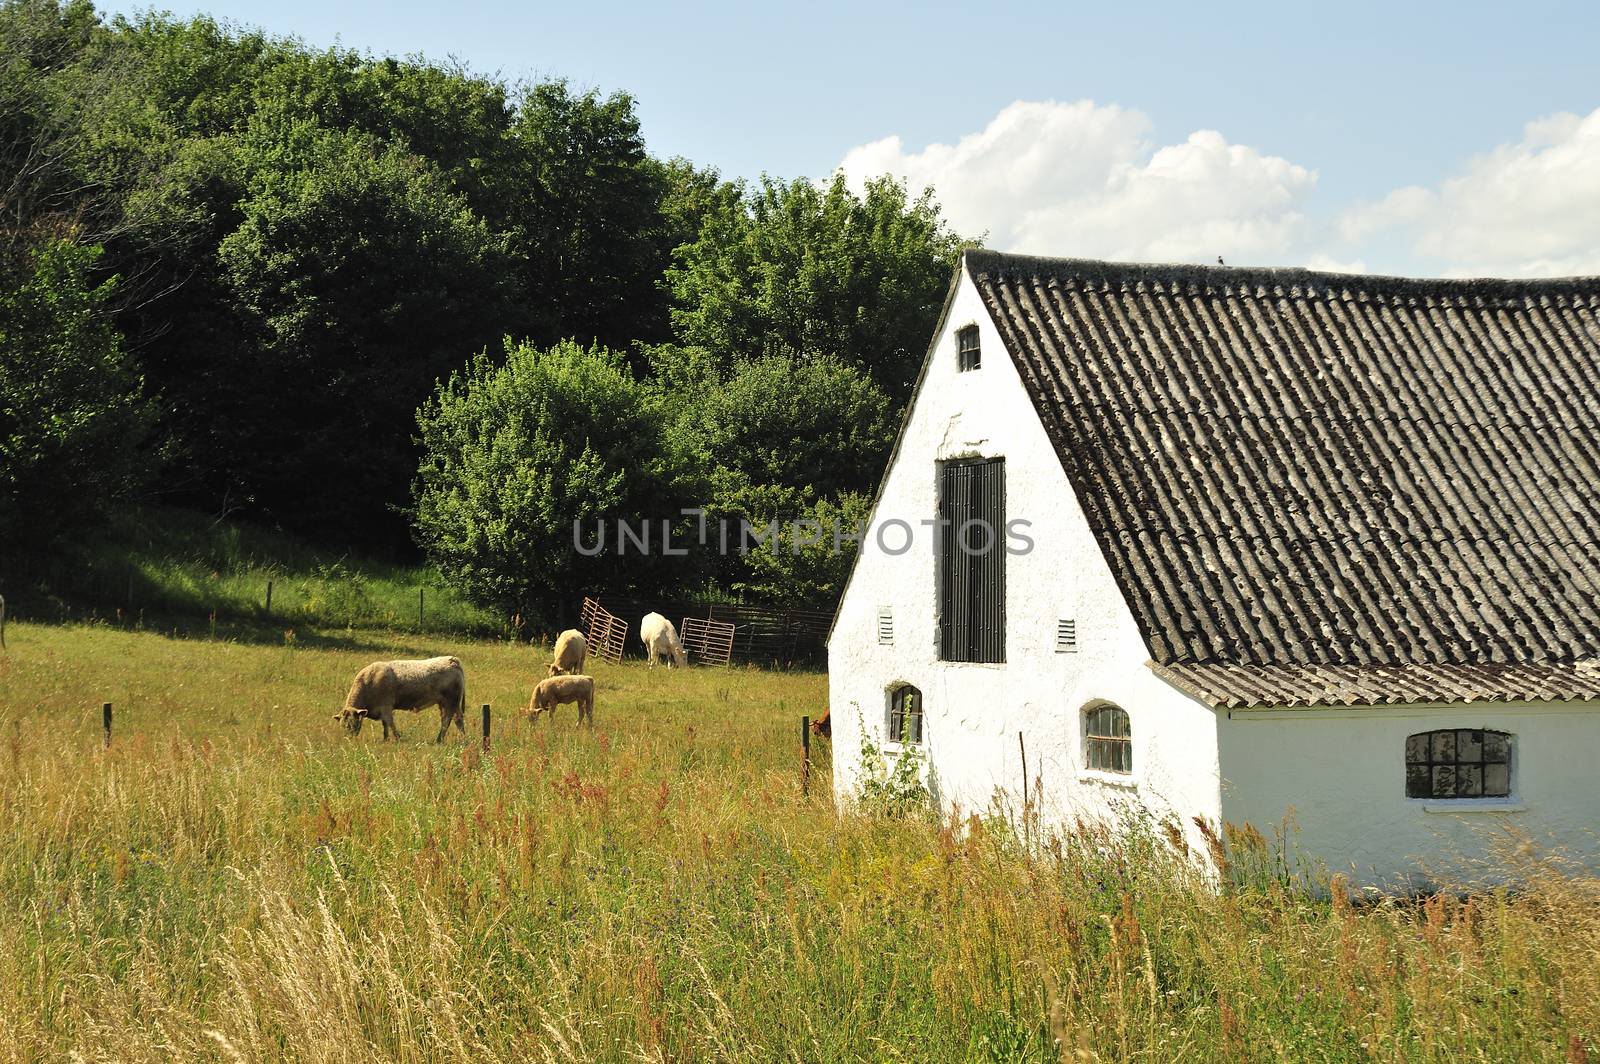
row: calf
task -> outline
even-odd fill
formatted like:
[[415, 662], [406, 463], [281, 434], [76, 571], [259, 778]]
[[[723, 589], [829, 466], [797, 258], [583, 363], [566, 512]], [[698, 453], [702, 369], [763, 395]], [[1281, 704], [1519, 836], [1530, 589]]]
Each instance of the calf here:
[[451, 722], [463, 735], [466, 684], [463, 666], [457, 658], [445, 656], [419, 660], [400, 660], [371, 663], [358, 673], [347, 695], [345, 707], [333, 717], [353, 735], [358, 734], [364, 719], [371, 718], [382, 720], [386, 742], [392, 735], [398, 742], [399, 734], [394, 722], [394, 710], [418, 711], [435, 705], [439, 706], [441, 724], [435, 742], [442, 741]]
[[553, 722], [556, 707], [561, 704], [576, 703], [580, 724], [586, 720], [593, 725], [594, 682], [592, 677], [585, 675], [561, 675], [550, 677], [540, 682], [534, 689], [526, 714], [531, 719], [537, 719], [539, 714], [548, 712]]

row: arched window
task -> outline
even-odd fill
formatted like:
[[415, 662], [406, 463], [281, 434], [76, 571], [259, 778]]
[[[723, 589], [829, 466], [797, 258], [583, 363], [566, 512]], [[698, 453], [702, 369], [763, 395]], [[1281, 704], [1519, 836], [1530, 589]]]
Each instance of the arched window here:
[[889, 692], [888, 719], [888, 738], [890, 742], [904, 744], [920, 744], [923, 740], [923, 719], [922, 696], [920, 690], [910, 685], [898, 685]]
[[1129, 775], [1132, 771], [1131, 727], [1128, 715], [1122, 708], [1109, 704], [1100, 704], [1084, 710], [1085, 763], [1088, 769]]
[[1442, 729], [1410, 735], [1406, 741], [1406, 795], [1411, 798], [1489, 798], [1510, 796], [1511, 736], [1502, 732], [1480, 729]]

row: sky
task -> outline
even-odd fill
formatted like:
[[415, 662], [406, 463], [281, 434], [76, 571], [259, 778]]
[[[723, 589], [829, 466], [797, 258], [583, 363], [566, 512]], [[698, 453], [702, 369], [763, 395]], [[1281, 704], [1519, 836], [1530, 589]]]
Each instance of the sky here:
[[[727, 177], [826, 178], [841, 167], [854, 185], [887, 172], [934, 193], [956, 230], [1000, 250], [1121, 260], [1281, 265], [1427, 276], [1600, 274], [1600, 3], [1342, 2], [1333, 4], [987, 3], [896, 5], [859, 2], [646, 4], [288, 0], [204, 0], [158, 5], [183, 17], [201, 12], [322, 46], [457, 59], [508, 79], [562, 77], [578, 87], [633, 95], [651, 152], [717, 167]], [[112, 2], [101, 10], [131, 14], [149, 4]]]

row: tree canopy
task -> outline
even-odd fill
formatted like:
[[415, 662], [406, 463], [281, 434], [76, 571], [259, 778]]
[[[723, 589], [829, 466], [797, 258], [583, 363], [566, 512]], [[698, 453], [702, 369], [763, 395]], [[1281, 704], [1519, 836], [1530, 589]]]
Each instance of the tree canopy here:
[[[7, 177], [0, 241], [7, 281], [0, 379], [8, 390], [0, 479], [14, 497], [53, 461], [84, 498], [114, 499], [145, 483], [165, 501], [282, 526], [331, 544], [425, 553], [494, 602], [528, 604], [601, 577], [604, 564], [559, 556], [558, 518], [693, 505], [763, 520], [859, 510], [871, 492], [963, 242], [943, 222], [933, 199], [881, 178], [854, 192], [844, 179], [731, 181], [690, 161], [650, 156], [632, 95], [486, 77], [457, 63], [320, 48], [211, 20], [149, 13], [103, 20], [85, 0], [0, 0], [0, 159]], [[692, 586], [768, 599], [826, 596], [835, 578], [793, 560], [778, 559], [603, 570], [607, 582], [657, 589]], [[30, 426], [27, 405], [61, 410], [60, 421]], [[38, 377], [45, 352], [61, 362]]]

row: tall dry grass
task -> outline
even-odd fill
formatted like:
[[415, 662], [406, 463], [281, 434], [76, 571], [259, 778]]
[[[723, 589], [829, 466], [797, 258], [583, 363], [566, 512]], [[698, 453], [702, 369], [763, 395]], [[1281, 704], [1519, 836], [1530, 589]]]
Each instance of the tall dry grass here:
[[[1600, 1060], [1600, 885], [1524, 853], [1521, 892], [1356, 905], [1340, 888], [1316, 898], [1274, 876], [1248, 836], [1235, 836], [1233, 857], [1249, 872], [1219, 891], [1200, 856], [1178, 852], [1158, 826], [1131, 821], [1120, 831], [1086, 828], [1026, 849], [1002, 818], [933, 821], [836, 814], [823, 769], [809, 799], [798, 793], [797, 717], [824, 704], [820, 675], [598, 666], [597, 728], [578, 730], [571, 714], [534, 729], [512, 719], [542, 658], [526, 648], [375, 641], [363, 652], [234, 646], [107, 630], [21, 626], [0, 666], [0, 1058], [24, 1060], [917, 1060]], [[461, 742], [432, 747], [427, 719], [405, 718], [401, 745], [344, 737], [330, 721], [349, 677], [368, 657], [446, 651], [465, 657], [471, 696], [498, 708], [492, 753]], [[98, 703], [117, 702], [116, 742], [99, 747]]]

